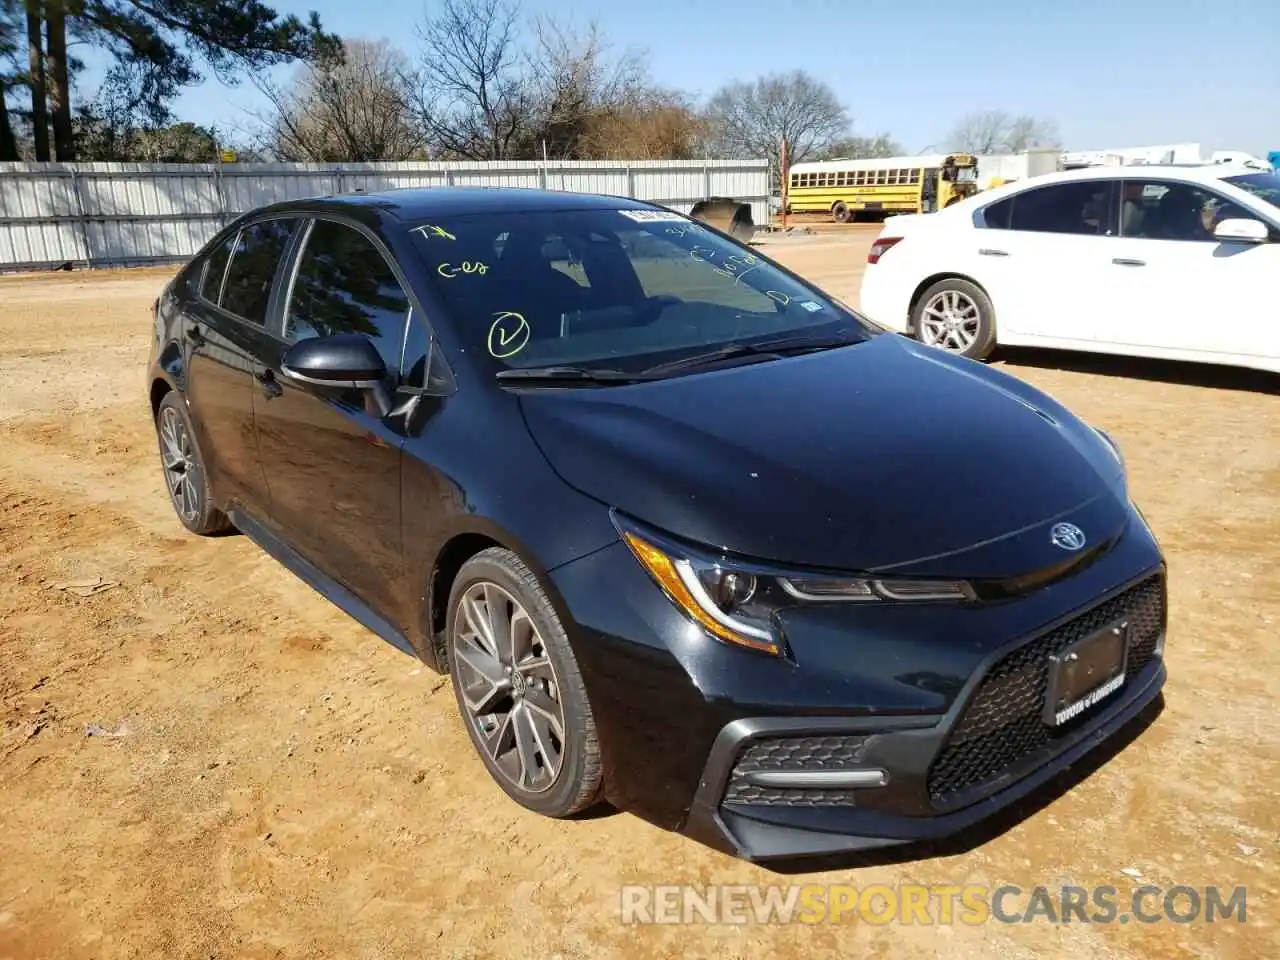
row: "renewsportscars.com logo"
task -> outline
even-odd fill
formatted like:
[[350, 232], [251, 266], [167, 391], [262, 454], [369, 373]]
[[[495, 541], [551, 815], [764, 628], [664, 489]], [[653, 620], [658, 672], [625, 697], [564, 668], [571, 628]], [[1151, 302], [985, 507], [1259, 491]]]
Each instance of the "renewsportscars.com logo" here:
[[866, 885], [804, 885], [727, 885], [698, 887], [690, 885], [624, 886], [620, 892], [621, 921], [628, 924], [807, 924], [861, 922], [875, 924], [978, 925], [994, 921], [1007, 924], [1024, 923], [1144, 924], [1246, 921], [1246, 888], [1141, 885], [1125, 892], [1114, 886], [1037, 886], [1027, 889], [1014, 885]]

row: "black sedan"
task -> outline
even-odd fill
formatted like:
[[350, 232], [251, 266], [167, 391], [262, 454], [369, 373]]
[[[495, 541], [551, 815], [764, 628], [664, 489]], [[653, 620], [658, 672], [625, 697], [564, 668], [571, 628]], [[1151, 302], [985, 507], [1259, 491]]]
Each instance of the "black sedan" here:
[[1094, 749], [1157, 698], [1165, 677], [1166, 571], [1159, 547], [1128, 494], [1123, 458], [1113, 442], [1042, 393], [1004, 373], [886, 332], [759, 252], [671, 210], [628, 199], [526, 190], [465, 188], [397, 191], [281, 203], [246, 214], [217, 234], [166, 288], [156, 304], [150, 395], [167, 486], [180, 521], [199, 535], [237, 528], [382, 638], [450, 675], [472, 743], [491, 776], [513, 800], [551, 817], [569, 817], [603, 800], [738, 856], [767, 862], [950, 835], [1011, 803]]

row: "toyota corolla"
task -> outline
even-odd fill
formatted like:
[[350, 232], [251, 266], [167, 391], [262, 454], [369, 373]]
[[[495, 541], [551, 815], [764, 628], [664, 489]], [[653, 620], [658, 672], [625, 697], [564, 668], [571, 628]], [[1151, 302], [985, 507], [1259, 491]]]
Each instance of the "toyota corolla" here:
[[379, 636], [450, 677], [480, 763], [512, 800], [550, 817], [569, 817], [603, 800], [735, 855], [764, 862], [947, 836], [1010, 804], [1108, 740], [1157, 697], [1165, 678], [1166, 570], [1158, 544], [1129, 495], [1123, 457], [1112, 440], [1033, 387], [999, 371], [885, 331], [755, 249], [667, 209], [628, 199], [526, 190], [461, 189], [399, 191], [288, 202], [254, 210], [218, 232], [157, 300], [149, 388], [164, 476], [177, 517], [197, 535], [238, 529]]

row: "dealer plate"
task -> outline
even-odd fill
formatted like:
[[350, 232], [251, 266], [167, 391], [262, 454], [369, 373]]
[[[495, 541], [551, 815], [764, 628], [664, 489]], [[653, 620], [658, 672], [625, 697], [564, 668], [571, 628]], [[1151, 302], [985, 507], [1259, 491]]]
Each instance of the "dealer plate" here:
[[1126, 678], [1129, 626], [1128, 621], [1118, 621], [1085, 637], [1063, 650], [1049, 656], [1048, 688], [1042, 716], [1047, 725], [1057, 727], [1081, 715], [1120, 689]]

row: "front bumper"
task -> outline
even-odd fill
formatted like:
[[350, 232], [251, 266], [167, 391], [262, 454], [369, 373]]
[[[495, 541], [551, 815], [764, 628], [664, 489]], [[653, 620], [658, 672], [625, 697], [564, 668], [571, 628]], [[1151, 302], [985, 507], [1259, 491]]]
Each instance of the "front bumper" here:
[[[883, 718], [766, 718], [737, 720], [725, 726], [715, 740], [684, 831], [701, 842], [751, 861], [793, 860], [941, 839], [978, 823], [1055, 778], [1129, 724], [1159, 696], [1166, 674], [1162, 660], [1167, 604], [1163, 571], [1146, 577], [1036, 635], [992, 654], [945, 715], [894, 720]], [[1129, 621], [1128, 655], [1130, 666], [1124, 686], [1057, 732], [1045, 726], [1040, 716], [1046, 688], [1048, 655], [1118, 620]], [[849, 788], [778, 786], [814, 776], [826, 781], [857, 777], [873, 785]]]
[[[1128, 533], [1087, 567], [1028, 595], [942, 616], [925, 609], [811, 610], [791, 663], [760, 656], [710, 639], [675, 610], [620, 544], [555, 571], [553, 577], [574, 620], [570, 634], [587, 686], [605, 759], [606, 796], [614, 805], [738, 857], [764, 862], [811, 858], [948, 837], [1006, 808], [1112, 739], [1158, 697], [1165, 679], [1162, 657], [1167, 614], [1166, 575], [1157, 545], [1136, 515]], [[1050, 655], [1119, 618], [1132, 621], [1125, 685], [1059, 729], [1050, 731], [1041, 720]], [[860, 777], [883, 770], [884, 785], [816, 785], [779, 787], [777, 774], [800, 770]]]
[[808, 720], [740, 720], [726, 726], [718, 737], [683, 833], [704, 844], [743, 859], [758, 862], [803, 860], [946, 839], [991, 817], [1063, 774], [1138, 718], [1159, 696], [1167, 672], [1158, 661], [1127, 687], [1125, 695], [1064, 741], [1061, 750], [1017, 781], [986, 798], [947, 813], [918, 817], [852, 807], [777, 807], [723, 802], [738, 756], [752, 744], [778, 739], [819, 738], [829, 741], [879, 739], [877, 750], [865, 759], [895, 769], [908, 769], [931, 756], [944, 738], [945, 722], [919, 729], [906, 726], [886, 731], [885, 725], [840, 719], [823, 722]]

